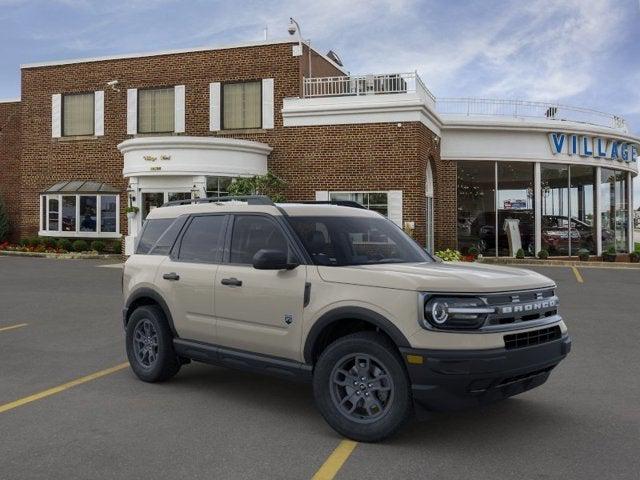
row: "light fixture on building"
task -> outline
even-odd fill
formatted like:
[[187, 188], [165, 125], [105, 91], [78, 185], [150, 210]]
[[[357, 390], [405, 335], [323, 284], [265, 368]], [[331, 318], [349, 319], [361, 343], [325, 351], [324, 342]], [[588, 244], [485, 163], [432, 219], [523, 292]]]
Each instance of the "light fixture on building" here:
[[130, 186], [127, 190], [127, 192], [129, 200], [129, 205], [132, 205], [136, 200], [135, 193], [137, 192], [131, 187]]

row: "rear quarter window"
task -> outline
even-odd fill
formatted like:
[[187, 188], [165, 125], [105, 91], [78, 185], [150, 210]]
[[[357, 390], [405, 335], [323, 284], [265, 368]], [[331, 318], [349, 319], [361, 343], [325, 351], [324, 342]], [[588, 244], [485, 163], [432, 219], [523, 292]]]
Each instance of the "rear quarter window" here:
[[164, 218], [160, 219], [148, 219], [146, 220], [142, 230], [135, 253], [138, 254], [148, 254], [161, 236], [176, 219], [174, 218]]

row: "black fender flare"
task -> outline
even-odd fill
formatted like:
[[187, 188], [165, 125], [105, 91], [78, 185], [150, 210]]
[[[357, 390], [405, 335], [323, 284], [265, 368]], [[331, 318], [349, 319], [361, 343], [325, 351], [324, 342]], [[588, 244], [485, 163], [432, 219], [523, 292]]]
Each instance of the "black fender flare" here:
[[179, 338], [179, 337], [175, 328], [171, 312], [166, 302], [158, 292], [148, 287], [142, 287], [133, 291], [129, 296], [126, 301], [124, 309], [124, 323], [125, 329], [129, 317], [132, 312], [130, 311], [130, 307], [133, 303], [142, 298], [149, 298], [159, 305], [163, 312], [168, 323], [174, 338]]
[[305, 343], [303, 352], [305, 362], [309, 364], [313, 363], [313, 352], [316, 342], [324, 330], [332, 324], [338, 321], [348, 319], [362, 320], [376, 326], [390, 337], [397, 347], [402, 348], [406, 348], [411, 346], [409, 342], [402, 332], [392, 322], [382, 315], [374, 311], [361, 307], [338, 307], [323, 314], [315, 323], [307, 336]]

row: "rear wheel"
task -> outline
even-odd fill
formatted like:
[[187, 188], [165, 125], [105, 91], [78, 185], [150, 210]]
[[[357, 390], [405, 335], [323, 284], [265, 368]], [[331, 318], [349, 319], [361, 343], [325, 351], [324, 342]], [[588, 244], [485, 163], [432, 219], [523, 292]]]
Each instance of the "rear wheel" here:
[[314, 374], [314, 392], [318, 408], [325, 419], [336, 431], [349, 438], [360, 441], [375, 442], [394, 434], [411, 416], [413, 407], [409, 381], [402, 361], [393, 344], [383, 335], [373, 332], [360, 332], [337, 339], [324, 351], [317, 362]]
[[126, 346], [127, 354], [132, 370], [141, 380], [149, 382], [157, 382], [166, 380], [174, 376], [180, 370], [180, 362], [173, 348], [173, 337], [169, 328], [163, 312], [158, 306], [148, 305], [136, 308], [131, 315], [127, 324]]

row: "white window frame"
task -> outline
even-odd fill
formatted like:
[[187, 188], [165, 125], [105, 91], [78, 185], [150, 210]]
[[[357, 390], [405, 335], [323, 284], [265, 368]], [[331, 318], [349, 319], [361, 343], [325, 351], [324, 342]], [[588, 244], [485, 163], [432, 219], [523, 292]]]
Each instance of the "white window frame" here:
[[[328, 200], [332, 202], [332, 195], [336, 194], [340, 195], [363, 194], [385, 194], [387, 197], [387, 216], [384, 217], [388, 218], [389, 210], [389, 195], [391, 191], [381, 190], [368, 190], [366, 191], [328, 191]], [[362, 205], [368, 210], [371, 209], [366, 205]], [[370, 211], [375, 211], [374, 209]], [[340, 200], [335, 200], [338, 201]]]
[[[48, 194], [44, 194], [40, 195], [40, 230], [38, 234], [40, 236], [74, 238], [120, 238], [120, 195], [116, 193], [111, 193], [79, 194], [68, 192], [70, 193]], [[80, 197], [96, 197], [96, 232], [80, 231], [80, 221], [78, 223], [80, 203]], [[116, 196], [116, 232], [101, 232], [101, 222], [102, 196]], [[62, 231], [62, 196], [75, 197], [76, 207], [76, 231]], [[49, 214], [49, 198], [53, 198], [58, 200], [58, 230], [48, 230]], [[45, 202], [45, 209], [42, 208], [42, 202]], [[44, 219], [42, 217], [44, 210]]]
[[[104, 136], [104, 90], [96, 91], [59, 93], [52, 95], [52, 138], [72, 138], [81, 137], [86, 139], [90, 139]], [[65, 96], [77, 94], [93, 94], [94, 106], [93, 133], [84, 135], [64, 135], [63, 105]]]

